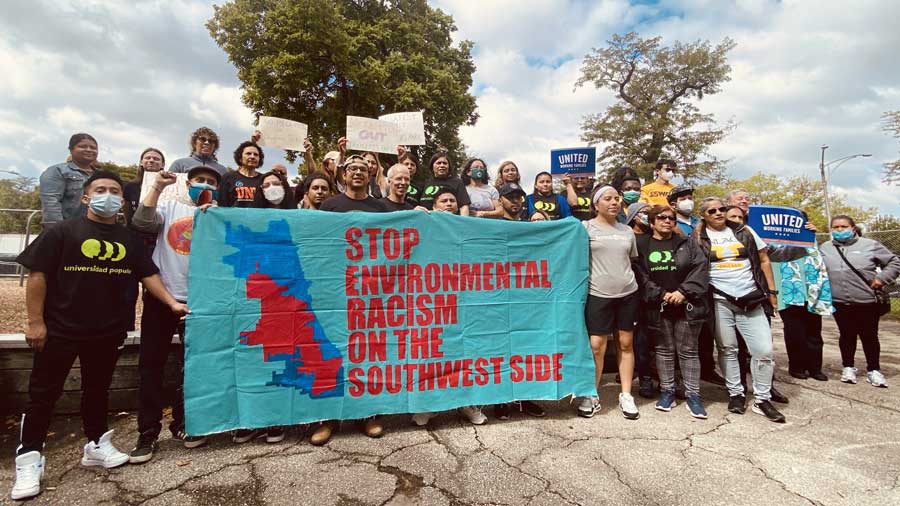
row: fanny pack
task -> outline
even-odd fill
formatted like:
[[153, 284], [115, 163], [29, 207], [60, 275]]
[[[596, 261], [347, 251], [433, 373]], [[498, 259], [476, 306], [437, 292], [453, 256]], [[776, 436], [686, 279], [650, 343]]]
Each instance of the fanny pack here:
[[768, 299], [767, 295], [759, 289], [755, 289], [749, 293], [740, 297], [734, 297], [722, 291], [715, 287], [712, 287], [714, 293], [722, 296], [730, 303], [743, 311], [751, 311], [755, 309]]

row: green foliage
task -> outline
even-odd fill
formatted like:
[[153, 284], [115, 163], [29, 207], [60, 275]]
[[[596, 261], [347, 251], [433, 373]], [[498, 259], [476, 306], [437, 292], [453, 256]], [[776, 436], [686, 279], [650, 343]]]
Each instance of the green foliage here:
[[[36, 186], [37, 179], [21, 176], [14, 178], [0, 178], [0, 208], [9, 209], [35, 210], [40, 208], [39, 192]], [[22, 212], [2, 211], [0, 215], [0, 233], [24, 233], [27, 220], [29, 213]], [[32, 221], [32, 232], [37, 233], [40, 229], [40, 218], [38, 214]]]
[[878, 215], [865, 223], [865, 230], [867, 233], [871, 232], [892, 231], [896, 231], [900, 230], [900, 217], [889, 215]]
[[[890, 111], [883, 114], [882, 119], [882, 127], [883, 131], [890, 134], [895, 138], [900, 140], [900, 111]], [[900, 159], [884, 164], [885, 169], [884, 178], [884, 182], [891, 184], [900, 184]]]
[[119, 175], [123, 182], [126, 183], [136, 178], [138, 170], [138, 164], [126, 165], [119, 165], [110, 161], [105, 162], [98, 162], [93, 165], [96, 170], [105, 170], [113, 172]]
[[[438, 149], [448, 150], [454, 163], [461, 164], [465, 158], [464, 147], [458, 136], [459, 126], [477, 121], [475, 98], [469, 92], [475, 67], [471, 55], [472, 43], [467, 40], [453, 46], [451, 35], [456, 29], [452, 17], [420, 0], [234, 0], [217, 7], [207, 26], [213, 39], [224, 49], [237, 69], [244, 88], [243, 102], [257, 115], [269, 115], [300, 121], [309, 125], [316, 158], [335, 147], [337, 139], [345, 134], [346, 115], [374, 117], [387, 113], [424, 110], [426, 146], [413, 149], [422, 164]], [[288, 159], [292, 161], [297, 153], [289, 153]]]
[[[805, 211], [818, 230], [823, 232], [828, 230], [825, 214], [825, 204], [821, 181], [807, 176], [780, 177], [769, 173], [760, 172], [748, 178], [741, 180], [726, 180], [721, 184], [704, 184], [696, 188], [694, 200], [698, 203], [703, 197], [716, 196], [724, 199], [729, 190], [744, 189], [751, 195], [752, 203], [792, 207]], [[831, 193], [832, 215], [845, 214], [852, 216], [857, 222], [866, 223], [878, 214], [878, 209], [874, 207], [865, 208], [848, 205], [842, 195]]]
[[665, 158], [675, 159], [681, 167], [681, 172], [688, 180], [707, 179], [715, 176], [725, 162], [709, 154], [708, 148], [728, 135], [735, 126], [730, 122], [721, 127], [716, 125], [712, 114], [702, 114], [694, 102], [721, 91], [721, 85], [729, 80], [730, 67], [726, 59], [727, 53], [736, 46], [728, 37], [713, 48], [707, 40], [686, 44], [676, 41], [672, 47], [660, 47], [660, 37], [645, 39], [633, 32], [623, 36], [614, 35], [605, 48], [592, 50], [584, 59], [577, 87], [591, 82], [597, 89], [609, 89], [615, 93], [618, 100], [603, 113], [587, 115], [582, 123], [582, 139], [591, 145], [606, 144], [598, 156], [598, 163], [613, 171], [616, 166], [631, 165], [645, 178], [649, 178], [657, 160]]

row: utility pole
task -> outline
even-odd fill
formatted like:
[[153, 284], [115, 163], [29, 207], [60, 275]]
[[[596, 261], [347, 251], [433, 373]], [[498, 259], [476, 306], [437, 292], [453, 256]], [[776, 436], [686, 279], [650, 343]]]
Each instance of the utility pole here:
[[827, 226], [830, 227], [831, 223], [831, 209], [830, 196], [828, 188], [828, 180], [825, 167], [825, 152], [829, 146], [823, 144], [821, 147], [820, 173], [822, 181], [824, 194], [826, 213]]

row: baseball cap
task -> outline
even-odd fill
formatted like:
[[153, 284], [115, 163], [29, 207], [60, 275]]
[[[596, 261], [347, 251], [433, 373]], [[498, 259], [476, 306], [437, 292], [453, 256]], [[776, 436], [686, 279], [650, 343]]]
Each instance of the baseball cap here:
[[190, 169], [187, 174], [188, 179], [192, 178], [198, 174], [203, 173], [211, 175], [216, 179], [217, 183], [220, 183], [221, 176], [218, 171], [210, 167], [204, 166], [201, 165]]
[[521, 186], [515, 183], [505, 183], [500, 187], [499, 192], [500, 196], [511, 196], [517, 194], [524, 197], [526, 195], [525, 191], [521, 187]]

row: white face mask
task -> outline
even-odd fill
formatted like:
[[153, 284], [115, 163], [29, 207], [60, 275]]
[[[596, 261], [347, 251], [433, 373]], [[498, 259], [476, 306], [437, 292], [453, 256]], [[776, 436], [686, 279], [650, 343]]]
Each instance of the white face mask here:
[[674, 172], [670, 170], [661, 170], [659, 173], [659, 177], [665, 181], [670, 181], [674, 176]]
[[694, 207], [694, 203], [692, 199], [689, 199], [678, 202], [677, 206], [677, 210], [681, 213], [685, 215], [690, 215], [692, 212]]
[[277, 205], [281, 203], [285, 196], [285, 192], [282, 186], [271, 185], [263, 190], [264, 197], [273, 204]]

